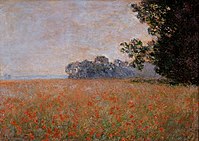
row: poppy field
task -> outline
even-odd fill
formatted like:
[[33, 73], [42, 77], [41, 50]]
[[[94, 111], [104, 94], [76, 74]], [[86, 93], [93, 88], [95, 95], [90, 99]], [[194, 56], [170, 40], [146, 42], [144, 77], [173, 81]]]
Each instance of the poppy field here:
[[73, 80], [67, 79], [65, 80], [29, 80], [7, 81], [0, 81], [0, 140], [5, 141], [9, 140], [18, 141], [28, 140], [43, 141], [110, 141], [157, 141], [162, 140], [167, 141], [198, 140], [198, 86], [171, 86], [167, 84], [156, 83], [152, 84], [145, 82], [132, 82], [129, 80], [107, 79], [85, 80]]

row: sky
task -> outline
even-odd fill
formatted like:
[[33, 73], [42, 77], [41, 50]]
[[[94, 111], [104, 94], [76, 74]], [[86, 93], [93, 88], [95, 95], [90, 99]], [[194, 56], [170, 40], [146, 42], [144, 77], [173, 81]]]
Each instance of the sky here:
[[98, 55], [104, 55], [112, 61], [115, 59], [128, 60], [128, 57], [121, 53], [119, 44], [124, 41], [128, 41], [132, 38], [139, 38], [145, 41], [151, 39], [147, 32], [147, 27], [145, 24], [141, 24], [130, 8], [130, 3], [137, 0], [0, 0], [0, 62], [1, 74], [9, 74], [13, 76], [42, 75], [61, 75], [65, 74], [65, 66], [70, 63], [76, 61], [81, 61], [85, 59], [92, 60]]

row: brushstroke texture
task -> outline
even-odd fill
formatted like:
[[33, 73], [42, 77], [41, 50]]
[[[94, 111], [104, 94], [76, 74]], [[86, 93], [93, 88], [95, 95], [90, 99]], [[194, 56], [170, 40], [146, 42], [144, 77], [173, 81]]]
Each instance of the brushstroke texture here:
[[135, 37], [140, 38], [146, 41], [150, 38], [147, 34], [147, 29], [146, 25], [140, 24], [129, 8], [130, 0], [116, 0], [112, 1], [98, 0], [62, 0], [58, 1], [48, 0], [41, 1], [37, 0], [0, 0], [0, 57], [1, 73], [15, 75], [34, 75], [65, 74], [64, 69], [67, 64], [73, 61], [80, 61], [86, 59], [92, 59], [98, 55], [104, 55], [112, 60], [117, 58], [125, 60], [128, 59], [119, 52], [119, 43], [127, 40], [131, 37]]

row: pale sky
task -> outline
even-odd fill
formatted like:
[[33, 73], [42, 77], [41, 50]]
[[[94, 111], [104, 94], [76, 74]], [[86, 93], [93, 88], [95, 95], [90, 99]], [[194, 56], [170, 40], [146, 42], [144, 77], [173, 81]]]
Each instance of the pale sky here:
[[0, 0], [0, 59], [1, 71], [14, 76], [33, 75], [60, 75], [65, 74], [65, 66], [69, 63], [75, 61], [80, 61], [86, 59], [91, 60], [98, 55], [104, 55], [112, 60], [115, 59], [121, 59], [126, 60], [127, 58], [121, 54], [119, 44], [122, 42], [127, 41], [131, 38], [140, 38], [146, 41], [150, 38], [147, 32], [147, 26], [139, 22], [134, 13], [131, 12], [130, 5], [130, 1], [136, 1], [134, 0]]

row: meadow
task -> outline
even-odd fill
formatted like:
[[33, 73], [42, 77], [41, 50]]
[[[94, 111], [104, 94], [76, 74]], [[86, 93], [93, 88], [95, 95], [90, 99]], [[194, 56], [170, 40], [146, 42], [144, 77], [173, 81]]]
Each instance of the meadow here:
[[0, 81], [0, 140], [4, 141], [8, 140], [19, 141], [27, 140], [44, 141], [93, 141], [158, 141], [162, 140], [167, 141], [198, 140], [198, 86], [172, 86], [168, 84], [143, 82], [117, 79], [107, 79], [79, 80], [61, 79], [59, 80], [34, 80]]

